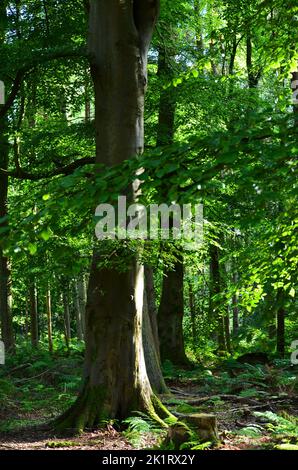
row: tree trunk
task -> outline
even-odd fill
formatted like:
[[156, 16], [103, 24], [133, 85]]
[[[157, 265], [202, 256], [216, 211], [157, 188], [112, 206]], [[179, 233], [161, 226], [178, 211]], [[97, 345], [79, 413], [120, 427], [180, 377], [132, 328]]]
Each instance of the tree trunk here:
[[76, 325], [77, 337], [79, 341], [83, 341], [82, 321], [81, 314], [81, 310], [79, 298], [78, 284], [76, 281], [73, 286], [74, 303], [74, 307], [76, 320]]
[[[235, 293], [232, 298], [232, 302], [233, 320], [233, 334], [235, 337], [238, 333], [239, 329], [239, 316], [238, 297], [236, 293]], [[235, 286], [238, 282], [238, 275], [239, 274], [235, 273], [233, 275], [233, 282]]]
[[252, 50], [253, 52], [252, 45], [252, 41], [250, 32], [247, 33], [246, 42], [246, 59], [247, 69], [248, 81], [248, 85], [250, 89], [256, 88], [258, 86], [259, 78], [259, 74], [254, 71], [253, 65], [253, 61]]
[[195, 351], [196, 345], [196, 313], [195, 302], [195, 298], [193, 290], [193, 286], [191, 281], [188, 282], [189, 294], [189, 305], [191, 321], [192, 339], [193, 350]]
[[286, 314], [284, 306], [284, 295], [282, 290], [280, 289], [277, 294], [277, 303], [276, 326], [276, 350], [278, 354], [281, 358], [285, 356], [285, 320]]
[[81, 327], [83, 338], [85, 338], [85, 318], [86, 298], [86, 281], [84, 275], [81, 275], [81, 278], [78, 280], [76, 288], [77, 288], [79, 309], [80, 309]]
[[69, 343], [71, 338], [71, 327], [70, 316], [69, 301], [69, 297], [68, 286], [66, 286], [64, 290], [62, 295], [63, 299], [64, 319], [65, 337], [65, 339], [67, 347], [69, 347]]
[[35, 282], [36, 281], [32, 280], [30, 286], [29, 296], [30, 300], [30, 323], [31, 343], [33, 348], [37, 348], [38, 346], [39, 341], [38, 322], [38, 313], [37, 308], [36, 289]]
[[220, 275], [219, 256], [219, 251], [217, 246], [211, 245], [210, 250], [210, 265], [211, 287], [211, 315], [215, 319], [217, 326], [217, 331], [218, 347], [219, 351], [226, 351], [227, 349], [226, 341], [225, 336], [225, 322], [223, 312], [221, 311], [219, 299], [214, 297], [219, 295], [221, 291]]
[[[161, 358], [162, 362], [168, 359], [174, 364], [181, 365], [188, 365], [189, 363], [184, 351], [183, 328], [182, 324], [184, 309], [183, 300], [183, 283], [184, 279], [183, 272], [183, 261], [182, 257], [177, 262], [173, 271], [168, 270], [164, 274], [161, 299], [158, 314], [158, 327], [160, 339], [160, 344]], [[173, 143], [174, 135], [175, 110], [176, 106], [175, 97], [171, 88], [161, 89], [159, 108], [159, 113], [157, 137], [157, 146], [170, 145]], [[173, 78], [172, 57], [168, 57], [168, 51], [164, 48], [160, 48], [159, 52], [158, 69], [158, 75], [165, 83], [170, 82]], [[177, 291], [179, 301], [177, 303], [175, 297]], [[171, 55], [175, 56], [173, 50]]]
[[144, 294], [143, 317], [143, 338], [145, 361], [149, 379], [152, 388], [155, 393], [167, 393], [168, 391], [162, 374], [160, 360], [158, 335], [157, 332], [157, 312], [152, 303], [152, 299], [150, 299], [151, 283], [151, 277], [152, 269], [145, 267], [145, 285]]
[[[10, 292], [10, 276], [9, 261], [4, 252], [4, 242], [9, 230], [7, 217], [8, 217], [7, 207], [8, 185], [8, 178], [6, 174], [0, 171], [0, 253], [0, 314], [2, 337], [5, 345], [6, 351], [13, 351], [15, 343], [11, 311], [9, 302]], [[6, 134], [7, 130], [7, 127], [5, 119], [1, 119], [0, 124], [0, 168], [7, 170], [8, 166], [9, 148], [8, 138]]]
[[184, 271], [182, 261], [178, 260], [175, 265], [173, 270], [165, 270], [161, 297], [158, 315], [158, 324], [161, 358], [162, 362], [169, 360], [175, 365], [184, 366], [190, 365], [185, 353], [183, 333], [184, 300], [183, 285]]
[[[84, 384], [77, 400], [71, 409], [56, 421], [56, 426], [63, 429], [68, 428], [79, 430], [98, 424], [101, 420], [111, 418], [123, 419], [138, 411], [148, 412], [157, 419], [165, 410], [154, 395], [149, 381], [145, 364], [142, 337], [142, 327], [144, 288], [144, 268], [133, 259], [127, 259], [127, 270], [123, 272], [111, 267], [100, 267], [102, 249], [107, 248], [104, 241], [99, 248], [95, 246], [89, 281], [86, 312], [86, 346]], [[158, 1], [146, 0], [103, 0], [90, 2], [90, 50], [92, 65], [92, 73], [95, 89], [96, 161], [111, 166], [116, 165], [139, 154], [143, 150], [144, 140], [143, 123], [144, 97], [147, 80], [147, 55], [152, 33], [158, 12]], [[117, 261], [117, 253], [113, 259]]]
[[49, 352], [51, 353], [53, 352], [53, 348], [52, 329], [52, 309], [51, 296], [51, 292], [49, 286], [47, 287], [46, 296], [46, 302], [47, 322], [48, 342]]

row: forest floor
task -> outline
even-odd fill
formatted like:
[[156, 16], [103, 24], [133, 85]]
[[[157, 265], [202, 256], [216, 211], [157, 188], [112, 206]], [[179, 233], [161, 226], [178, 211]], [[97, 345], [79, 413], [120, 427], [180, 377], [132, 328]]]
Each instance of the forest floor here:
[[[298, 425], [297, 368], [290, 365], [288, 361], [275, 361], [270, 364], [241, 364], [231, 359], [209, 367], [197, 366], [190, 370], [179, 370], [167, 363], [164, 372], [171, 394], [162, 397], [163, 401], [173, 413], [189, 414], [198, 413], [207, 413], [216, 414], [221, 442], [217, 448], [223, 450], [298, 449]], [[82, 363], [82, 351], [74, 350], [66, 354], [61, 352], [51, 356], [42, 350], [37, 353], [20, 354], [4, 367], [0, 367], [0, 450], [117, 450], [124, 450], [159, 447], [165, 435], [144, 417], [133, 418], [127, 421], [127, 430], [121, 431], [117, 422], [104, 423], [103, 427], [96, 430], [91, 430], [78, 437], [61, 437], [43, 429], [42, 425], [49, 422], [69, 406], [74, 400], [79, 387]], [[198, 444], [188, 448], [208, 449], [213, 447], [208, 443], [202, 445]]]

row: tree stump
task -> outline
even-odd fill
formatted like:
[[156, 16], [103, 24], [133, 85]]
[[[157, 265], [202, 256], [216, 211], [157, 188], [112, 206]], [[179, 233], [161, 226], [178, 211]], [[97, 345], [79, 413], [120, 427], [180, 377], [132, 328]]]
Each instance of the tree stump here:
[[181, 418], [184, 422], [190, 425], [191, 429], [196, 433], [198, 437], [201, 442], [218, 442], [219, 438], [217, 424], [217, 420], [215, 415], [202, 413], [197, 413], [195, 414], [186, 415]]
[[180, 450], [181, 445], [189, 441], [193, 441], [197, 440], [201, 443], [209, 442], [213, 443], [217, 443], [219, 440], [217, 425], [217, 421], [215, 415], [202, 413], [192, 414], [188, 415], [178, 413], [175, 415], [179, 417], [179, 421], [169, 428], [165, 441], [165, 445], [167, 445], [171, 442], [174, 446], [174, 450]]

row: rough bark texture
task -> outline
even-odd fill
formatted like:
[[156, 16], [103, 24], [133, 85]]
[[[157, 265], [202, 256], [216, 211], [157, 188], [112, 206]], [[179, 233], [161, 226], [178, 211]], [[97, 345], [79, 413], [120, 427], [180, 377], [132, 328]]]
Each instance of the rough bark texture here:
[[[148, 378], [143, 351], [142, 328], [144, 285], [144, 268], [134, 260], [128, 262], [128, 269], [124, 272], [99, 266], [101, 248], [95, 248], [91, 269], [88, 289], [86, 313], [86, 347], [84, 384], [77, 401], [71, 409], [56, 422], [56, 427], [78, 430], [97, 424], [101, 420], [109, 418], [124, 418], [139, 410], [147, 412], [156, 418], [167, 413], [154, 395]], [[158, 1], [146, 0], [100, 0], [90, 2], [90, 48], [92, 72], [95, 90], [96, 132], [96, 161], [111, 166], [116, 165], [142, 152], [144, 143], [143, 119], [144, 97], [147, 80], [147, 55], [151, 37], [158, 13]]]
[[145, 287], [144, 294], [143, 317], [143, 339], [145, 359], [148, 375], [152, 389], [156, 393], [167, 393], [168, 391], [162, 373], [161, 368], [159, 346], [157, 323], [157, 311], [155, 302], [153, 298], [154, 297], [153, 274], [151, 268], [145, 267]]
[[186, 356], [184, 347], [183, 328], [184, 303], [183, 286], [184, 271], [182, 261], [178, 260], [173, 270], [167, 270], [164, 274], [163, 286], [158, 315], [158, 327], [159, 333], [161, 358], [162, 362], [169, 360], [174, 364], [182, 366], [189, 365], [189, 361]]

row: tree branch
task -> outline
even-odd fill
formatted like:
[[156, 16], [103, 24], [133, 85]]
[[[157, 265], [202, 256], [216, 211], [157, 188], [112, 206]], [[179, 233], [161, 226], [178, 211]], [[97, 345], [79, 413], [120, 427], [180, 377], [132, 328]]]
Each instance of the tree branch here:
[[0, 173], [5, 174], [10, 177], [16, 179], [23, 180], [38, 181], [43, 179], [47, 179], [51, 178], [55, 176], [62, 176], [62, 175], [66, 176], [71, 174], [77, 169], [89, 164], [95, 164], [95, 157], [84, 157], [70, 164], [63, 167], [57, 168], [55, 170], [49, 171], [42, 173], [29, 173], [19, 167], [19, 168], [13, 171], [7, 171], [1, 168], [0, 169]]
[[44, 55], [40, 55], [40, 53], [28, 63], [21, 67], [19, 69], [16, 74], [9, 97], [7, 99], [5, 104], [0, 109], [0, 119], [4, 117], [12, 106], [17, 96], [24, 79], [26, 75], [32, 72], [36, 67], [52, 60], [64, 58], [80, 58], [87, 57], [87, 52], [85, 48], [81, 48], [76, 50], [66, 50], [52, 51]]

